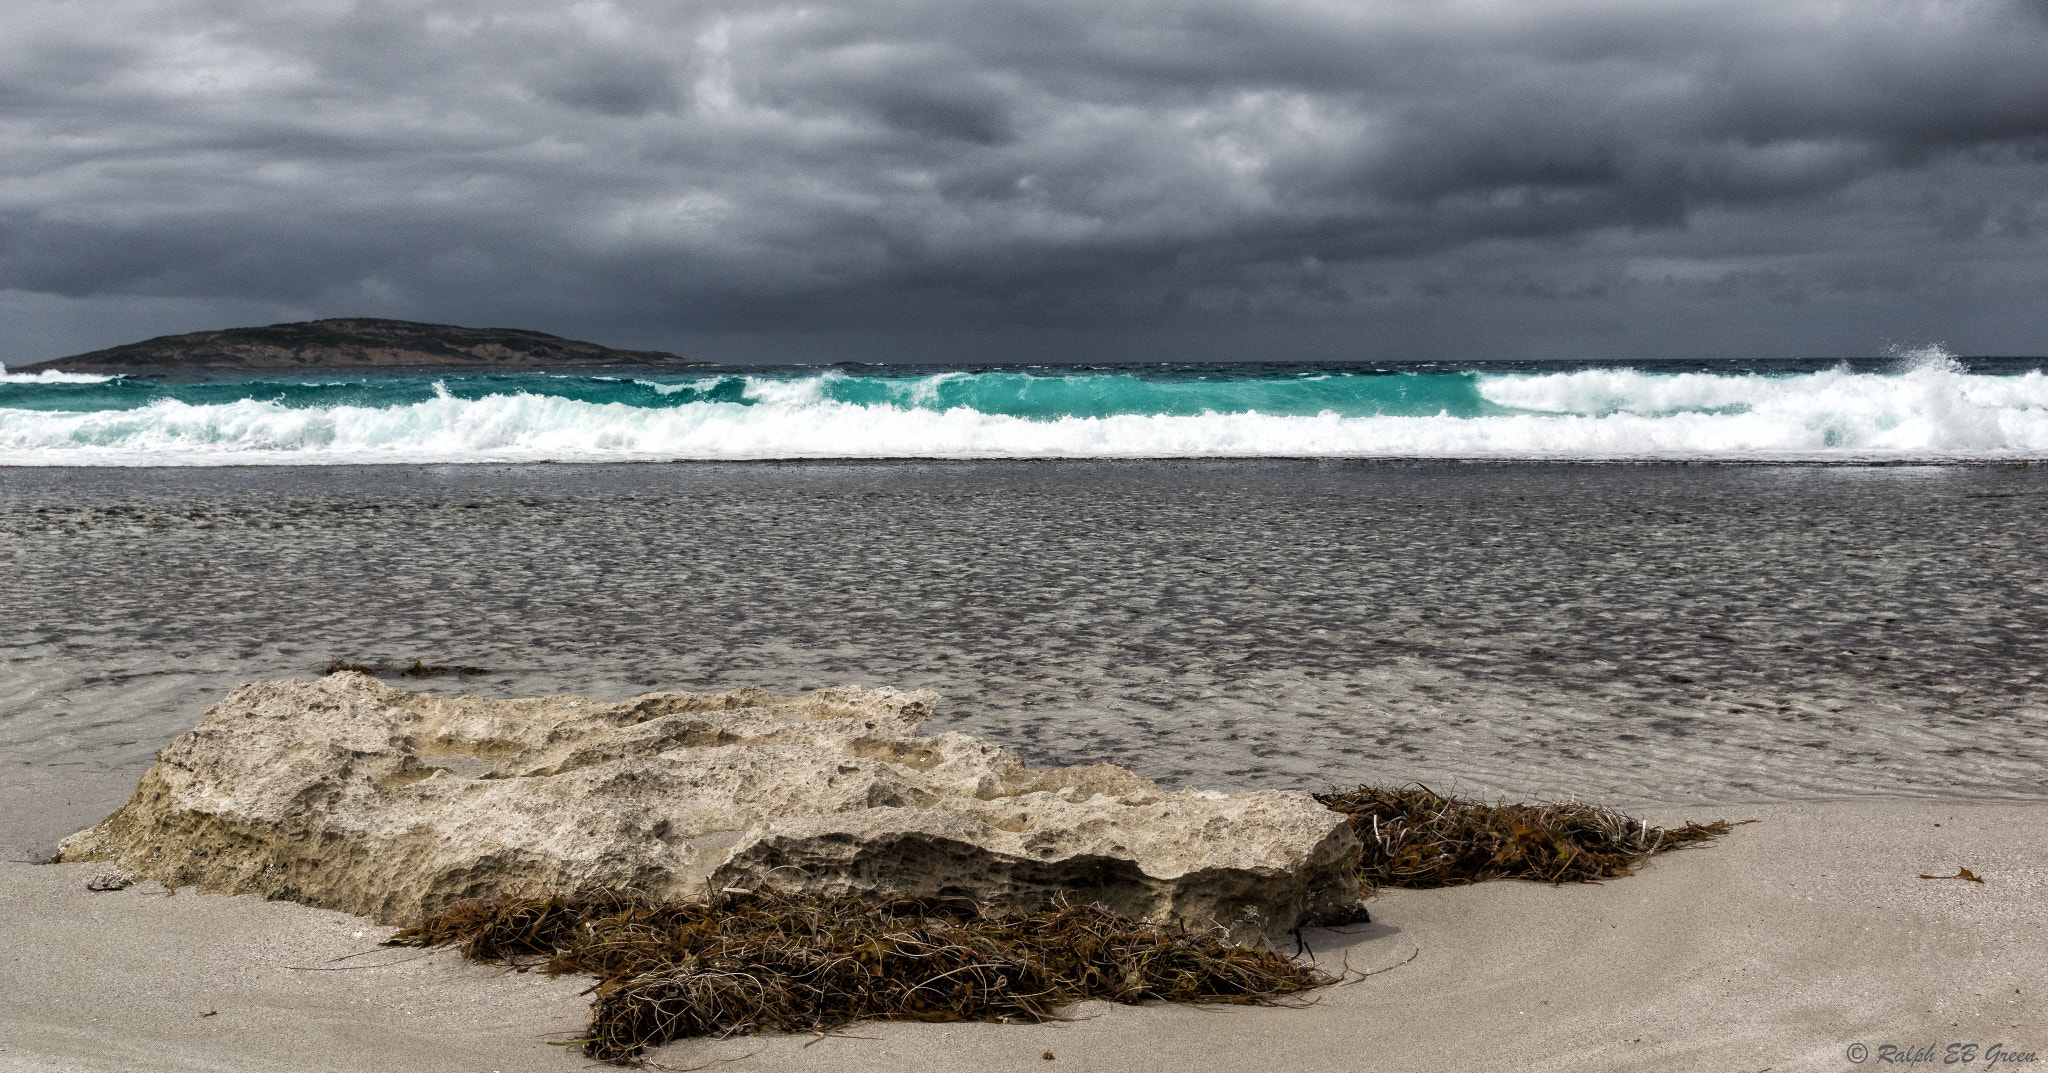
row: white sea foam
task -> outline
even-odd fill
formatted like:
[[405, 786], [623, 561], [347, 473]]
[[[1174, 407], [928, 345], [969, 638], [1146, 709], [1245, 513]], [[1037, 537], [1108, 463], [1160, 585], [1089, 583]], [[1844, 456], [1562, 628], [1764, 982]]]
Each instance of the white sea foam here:
[[[1588, 370], [1562, 374], [1482, 378], [1481, 396], [1501, 407], [1594, 420], [1619, 438], [1602, 438], [1593, 450], [1625, 455], [1725, 458], [2038, 458], [2048, 449], [2048, 379], [2038, 370], [2016, 377], [1972, 376], [1948, 355], [1922, 353], [1907, 371], [1890, 375], [1852, 372], [1843, 368], [1790, 377], [1643, 374], [1630, 370]], [[1553, 438], [1551, 450], [1571, 450]]]
[[102, 375], [45, 370], [34, 373], [8, 373], [4, 364], [0, 364], [0, 383], [15, 384], [95, 383], [100, 383], [116, 378], [111, 375]]
[[708, 390], [717, 384], [719, 377], [676, 382], [672, 381], [653, 381], [635, 378], [632, 383], [652, 389], [656, 394], [665, 396], [687, 391], [701, 391]]
[[939, 410], [833, 401], [819, 379], [748, 378], [748, 404], [717, 402], [649, 408], [514, 392], [464, 400], [439, 387], [435, 398], [391, 407], [290, 407], [256, 398], [208, 406], [163, 399], [137, 409], [78, 413], [0, 409], [0, 465], [175, 465], [808, 458], [1297, 457], [1404, 457], [1602, 460], [2048, 460], [2048, 376], [1974, 376], [1949, 363], [1924, 361], [1900, 374], [1857, 373], [1842, 369], [1788, 377], [1647, 374], [1623, 369], [1481, 377], [1479, 395], [1505, 412], [1481, 416], [1284, 416], [1251, 412], [1030, 419], [959, 408]]
[[1886, 348], [1887, 355], [1899, 361], [1905, 368], [1931, 368], [1949, 372], [1965, 372], [1966, 367], [1959, 357], [1947, 349], [1946, 345], [1938, 342], [1918, 345], [1892, 344]]

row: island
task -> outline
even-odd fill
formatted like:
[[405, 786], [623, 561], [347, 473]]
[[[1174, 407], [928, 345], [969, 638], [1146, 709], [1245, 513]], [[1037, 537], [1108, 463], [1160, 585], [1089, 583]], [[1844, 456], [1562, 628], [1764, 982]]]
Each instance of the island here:
[[374, 318], [337, 318], [173, 335], [18, 367], [15, 372], [54, 371], [123, 373], [147, 369], [184, 368], [229, 369], [345, 368], [418, 366], [698, 365], [705, 362], [665, 352], [615, 349], [529, 330], [466, 327]]

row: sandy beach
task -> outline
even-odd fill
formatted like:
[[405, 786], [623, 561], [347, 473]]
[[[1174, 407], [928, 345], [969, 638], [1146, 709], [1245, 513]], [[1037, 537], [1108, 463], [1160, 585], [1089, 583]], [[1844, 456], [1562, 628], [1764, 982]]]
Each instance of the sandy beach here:
[[680, 1073], [1435, 1073], [1771, 1073], [1917, 1068], [2048, 1073], [2048, 0], [1714, 0], [1708, 3], [861, 2], [6, 0], [0, 38], [0, 1073], [552, 1073], [628, 1066]]
[[[1606, 884], [1557, 888], [1521, 882], [1381, 894], [1370, 926], [1307, 936], [1321, 962], [1376, 974], [1319, 993], [1302, 1009], [1082, 1005], [1067, 1024], [856, 1025], [841, 1038], [771, 1037], [677, 1042], [649, 1056], [663, 1066], [751, 1070], [1662, 1070], [1845, 1070], [1855, 1043], [1881, 1068], [1881, 1047], [1932, 1048], [1937, 1065], [1951, 1043], [1989, 1047], [2048, 1055], [2048, 806], [1862, 801], [1647, 812], [1656, 824], [1706, 818], [1759, 819], [1712, 846], [1664, 855], [1638, 875]], [[388, 928], [299, 905], [183, 893], [165, 898], [153, 884], [105, 894], [84, 889], [91, 865], [0, 865], [0, 971], [20, 986], [0, 1012], [0, 1070], [568, 1070], [589, 1064], [573, 1048], [547, 1046], [581, 1027], [586, 983], [464, 964], [453, 954], [375, 948]], [[1985, 883], [1915, 878], [1961, 867]]]
[[[10, 1001], [0, 1005], [0, 1070], [572, 1070], [588, 985], [374, 947], [387, 929], [295, 904], [152, 891], [86, 892], [90, 866], [30, 864], [125, 800], [154, 753], [237, 683], [311, 675], [336, 656], [477, 663], [493, 673], [406, 687], [505, 696], [766, 684], [789, 691], [855, 680], [937, 690], [946, 698], [929, 729], [979, 734], [1036, 764], [1122, 762], [1169, 785], [1311, 789], [1420, 779], [1469, 796], [1606, 801], [1655, 822], [1762, 819], [1608, 885], [1558, 888], [1516, 882], [1381, 895], [1370, 927], [1309, 937], [1326, 966], [1387, 971], [1321, 993], [1304, 1009], [1082, 1007], [1059, 1025], [862, 1025], [847, 1036], [683, 1042], [653, 1056], [666, 1067], [731, 1069], [1848, 1070], [1850, 1046], [1922, 1048], [1966, 1044], [2048, 1053], [2048, 806], [2041, 802], [2041, 572], [2031, 508], [2044, 477], [2035, 469], [1869, 470], [1567, 467], [965, 465], [18, 471], [0, 489], [14, 655], [1, 669], [0, 946]], [[1915, 879], [1963, 867], [1987, 882]]]

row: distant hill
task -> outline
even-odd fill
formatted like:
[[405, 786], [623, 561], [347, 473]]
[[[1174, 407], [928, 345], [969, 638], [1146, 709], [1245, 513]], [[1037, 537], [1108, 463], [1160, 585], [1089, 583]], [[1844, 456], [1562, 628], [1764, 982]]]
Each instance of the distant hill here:
[[525, 366], [665, 364], [703, 364], [697, 360], [663, 352], [620, 350], [532, 331], [513, 329], [482, 329], [370, 318], [342, 318], [166, 336], [21, 367], [14, 371], [56, 370], [94, 372], [123, 372], [154, 368], [348, 368], [402, 366]]

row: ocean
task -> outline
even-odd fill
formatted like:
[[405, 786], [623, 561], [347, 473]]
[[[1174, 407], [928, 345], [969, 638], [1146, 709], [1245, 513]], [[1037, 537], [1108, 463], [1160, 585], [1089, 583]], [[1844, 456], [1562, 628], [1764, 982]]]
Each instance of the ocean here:
[[2015, 461], [2048, 458], [2048, 379], [2041, 359], [1957, 359], [1937, 347], [1861, 362], [1642, 363], [1626, 368], [1552, 363], [1321, 365], [1274, 364], [997, 367], [876, 366], [548, 372], [253, 373], [151, 377], [0, 373], [0, 465], [175, 465], [921, 458], [1413, 458], [1591, 461]]
[[501, 696], [766, 686], [784, 692], [850, 682], [936, 689], [947, 698], [928, 728], [982, 734], [1038, 765], [1114, 761], [1175, 786], [1307, 788], [1415, 781], [1480, 796], [1575, 797], [1625, 804], [1871, 797], [2038, 799], [2048, 795], [2048, 466], [2048, 387], [2038, 362], [1936, 359], [1740, 369], [1158, 367], [1154, 368], [738, 370], [133, 379], [11, 374], [0, 391], [0, 792], [15, 852], [32, 854], [119, 804], [156, 751], [241, 681], [318, 674], [330, 660], [464, 665], [481, 673], [389, 681], [404, 688]]

